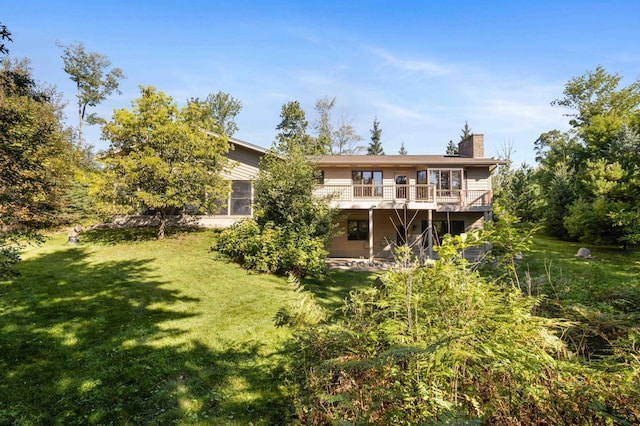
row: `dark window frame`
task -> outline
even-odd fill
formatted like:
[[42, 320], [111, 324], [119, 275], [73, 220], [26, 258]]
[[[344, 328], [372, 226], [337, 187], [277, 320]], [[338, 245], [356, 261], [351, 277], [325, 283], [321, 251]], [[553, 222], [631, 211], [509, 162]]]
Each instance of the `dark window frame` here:
[[368, 240], [369, 236], [369, 224], [368, 220], [358, 219], [351, 219], [347, 221], [347, 239], [351, 241], [364, 241]]
[[[354, 191], [354, 195], [356, 198], [377, 197], [383, 197], [383, 182], [384, 176], [382, 170], [352, 170], [352, 183]], [[375, 178], [379, 177], [379, 179]]]

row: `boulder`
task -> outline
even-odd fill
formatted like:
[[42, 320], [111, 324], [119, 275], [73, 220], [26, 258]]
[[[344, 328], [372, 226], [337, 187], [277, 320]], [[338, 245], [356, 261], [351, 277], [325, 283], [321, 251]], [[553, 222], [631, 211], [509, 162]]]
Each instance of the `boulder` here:
[[575, 256], [587, 259], [591, 259], [592, 257], [590, 250], [586, 248], [580, 248]]

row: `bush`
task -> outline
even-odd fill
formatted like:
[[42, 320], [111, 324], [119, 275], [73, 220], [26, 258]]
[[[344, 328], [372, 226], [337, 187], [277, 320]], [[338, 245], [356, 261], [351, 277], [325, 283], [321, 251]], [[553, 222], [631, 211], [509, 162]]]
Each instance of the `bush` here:
[[262, 273], [292, 274], [298, 277], [303, 277], [307, 275], [318, 275], [324, 273], [327, 267], [325, 260], [328, 253], [323, 238], [310, 235], [268, 222], [262, 229], [254, 220], [245, 220], [222, 232], [214, 245], [214, 249], [226, 255], [233, 260], [242, 264], [245, 268]]
[[638, 402], [638, 383], [631, 380], [633, 369], [627, 369], [617, 377], [626, 379], [617, 385], [572, 359], [555, 331], [567, 326], [560, 321], [531, 315], [539, 299], [524, 296], [518, 288], [508, 288], [483, 278], [455, 253], [465, 245], [463, 238], [447, 241], [434, 267], [421, 268], [401, 258], [399, 263], [406, 266], [386, 273], [380, 283], [351, 296], [344, 309], [344, 318], [338, 325], [324, 324], [296, 331], [298, 356], [294, 368], [297, 384], [297, 408], [299, 416], [314, 424], [333, 424], [344, 422], [375, 424], [475, 424], [482, 423], [508, 425], [531, 424], [600, 424], [606, 419], [617, 418], [630, 423], [638, 420], [638, 407], [628, 402]]

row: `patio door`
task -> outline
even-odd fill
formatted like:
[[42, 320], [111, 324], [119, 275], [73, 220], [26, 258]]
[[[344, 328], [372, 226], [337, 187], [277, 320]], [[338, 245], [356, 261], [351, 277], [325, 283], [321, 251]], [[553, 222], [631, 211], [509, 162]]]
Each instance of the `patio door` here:
[[395, 173], [395, 199], [402, 199], [406, 200], [408, 197], [408, 184], [407, 175], [403, 173]]

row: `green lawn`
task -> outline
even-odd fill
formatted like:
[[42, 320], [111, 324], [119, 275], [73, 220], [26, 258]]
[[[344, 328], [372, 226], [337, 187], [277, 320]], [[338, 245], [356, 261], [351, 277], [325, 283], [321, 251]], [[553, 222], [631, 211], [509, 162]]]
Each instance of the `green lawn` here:
[[[213, 236], [211, 231], [175, 233], [163, 241], [154, 241], [152, 232], [137, 231], [92, 231], [82, 234], [80, 245], [66, 245], [66, 234], [54, 234], [43, 246], [28, 248], [18, 269], [23, 276], [0, 285], [0, 424], [168, 424], [173, 422], [199, 424], [283, 424], [290, 422], [291, 404], [284, 382], [284, 369], [291, 354], [282, 351], [290, 331], [274, 327], [272, 318], [290, 294], [285, 278], [252, 274], [221, 259], [209, 250]], [[304, 283], [327, 309], [338, 308], [351, 289], [368, 281], [369, 274], [337, 272], [321, 280], [310, 280]]]
[[[287, 392], [285, 368], [294, 354], [286, 352], [289, 330], [273, 327], [273, 316], [291, 295], [286, 278], [252, 274], [210, 252], [214, 231], [175, 232], [162, 241], [155, 241], [153, 231], [136, 230], [130, 231], [92, 231], [81, 234], [81, 244], [66, 245], [66, 233], [55, 234], [43, 245], [27, 249], [18, 268], [23, 276], [0, 284], [0, 424], [121, 424], [286, 424], [291, 422], [291, 399]], [[592, 300], [596, 306], [600, 297], [618, 297], [625, 303], [640, 307], [640, 254], [592, 247], [593, 261], [575, 258], [579, 246], [538, 235], [533, 251], [518, 263], [521, 270], [531, 272], [533, 292], [556, 293], [563, 302]], [[360, 272], [337, 271], [322, 279], [307, 279], [302, 282], [328, 310], [335, 311], [352, 290], [370, 283], [376, 274]], [[551, 285], [544, 271], [550, 270]]]
[[[628, 305], [623, 310], [636, 310], [640, 303], [640, 253], [637, 249], [624, 251], [620, 248], [608, 247], [595, 247], [581, 243], [566, 242], [543, 235], [536, 235], [532, 251], [526, 254], [518, 265], [522, 277], [528, 271], [532, 278], [532, 293], [537, 294], [541, 293], [553, 299], [559, 300], [566, 304], [579, 303], [605, 309], [608, 303], [617, 306], [621, 303]], [[592, 259], [579, 258], [575, 256], [581, 246], [591, 250]]]

